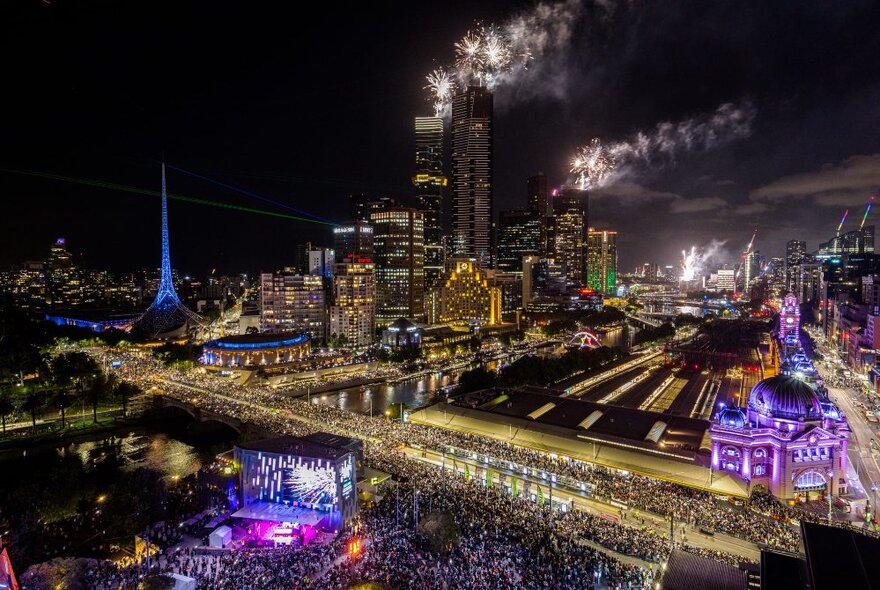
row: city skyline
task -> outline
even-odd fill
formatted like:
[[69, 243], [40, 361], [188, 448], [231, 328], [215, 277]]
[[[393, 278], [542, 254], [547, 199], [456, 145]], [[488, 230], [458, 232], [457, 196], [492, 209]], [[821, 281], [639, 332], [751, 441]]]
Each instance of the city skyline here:
[[[842, 210], [862, 208], [878, 184], [878, 139], [869, 130], [880, 118], [876, 97], [879, 87], [874, 36], [858, 34], [875, 9], [862, 2], [837, 8], [838, 27], [822, 27], [821, 8], [790, 4], [733, 11], [724, 8], [571, 4], [559, 5], [574, 11], [570, 41], [542, 61], [536, 58], [523, 82], [499, 86], [495, 94], [493, 194], [495, 213], [522, 206], [528, 177], [544, 170], [552, 187], [569, 181], [568, 158], [574, 147], [596, 136], [607, 142], [623, 141], [640, 131], [649, 133], [664, 121], [700, 120], [724, 104], [751, 105], [755, 113], [748, 136], [713, 149], [676, 154], [675, 163], [641, 170], [591, 195], [591, 226], [619, 230], [620, 269], [625, 272], [642, 263], [676, 264], [678, 251], [719, 240], [728, 262], [734, 262], [756, 226], [759, 230], [757, 246], [767, 256], [784, 255], [787, 240], [806, 240], [809, 251], [832, 236]], [[146, 32], [159, 16], [140, 6], [113, 13], [93, 4], [77, 8], [48, 5], [10, 9], [8, 43], [41, 43], [27, 69], [12, 70], [21, 92], [3, 99], [14, 117], [0, 161], [6, 170], [30, 170], [113, 182], [155, 191], [155, 168], [164, 151], [169, 163], [339, 222], [347, 195], [361, 192], [395, 197], [413, 205], [413, 117], [432, 114], [423, 90], [425, 72], [452, 59], [452, 43], [477, 20], [504, 22], [520, 12], [499, 4], [448, 10], [429, 8], [437, 27], [410, 53], [385, 43], [365, 50], [381, 67], [327, 87], [320, 71], [280, 36], [268, 35], [258, 48], [221, 48], [213, 34], [197, 31], [191, 41], [220, 53], [204, 62], [153, 45]], [[0, 178], [11, 207], [3, 227], [2, 266], [43, 257], [53, 239], [64, 235], [89, 266], [122, 271], [155, 265], [155, 199], [4, 172]], [[331, 243], [330, 227], [171, 202], [176, 266], [191, 273], [276, 270], [290, 263], [287, 243]], [[285, 211], [169, 170], [178, 194], [249, 207]], [[708, 34], [674, 26], [697, 16], [714, 35], [699, 56], [665, 52], [663, 65], [672, 85], [657, 77], [656, 50], [702, 44]], [[413, 36], [414, 10], [404, 6], [368, 18], [372, 29]], [[325, 56], [334, 65], [351, 59], [351, 44], [364, 40], [365, 32], [341, 37]], [[178, 8], [165, 33], [178, 40], [198, 16], [193, 9]], [[68, 19], [96, 40], [73, 48], [58, 27]], [[299, 116], [323, 105], [341, 116], [324, 128]], [[123, 34], [131, 37], [113, 57], [100, 51], [100, 39], [118, 41]], [[220, 238], [224, 244], [206, 261], [199, 244]], [[267, 54], [273, 56], [254, 72], [243, 73], [250, 58]], [[325, 163], [328, 146], [340, 142], [348, 131], [350, 143]], [[24, 232], [15, 220], [37, 216], [44, 222]], [[293, 131], [307, 132], [313, 141], [294, 146]], [[255, 113], [241, 121], [229, 114], [231, 106]], [[132, 71], [119, 74], [118, 60], [134, 59]], [[653, 90], [646, 95], [632, 88], [641, 77]], [[310, 79], [309, 87], [329, 89], [332, 97], [299, 88]], [[246, 88], [260, 82], [274, 99]], [[269, 241], [270, 248], [254, 248], [255, 234]], [[765, 69], [751, 64], [756, 54], [773, 66]], [[840, 63], [851, 64], [826, 77], [822, 72]], [[626, 38], [639, 39], [624, 52], [617, 51]], [[186, 78], [200, 63], [206, 69], [192, 80]], [[295, 41], [302, 50], [317, 32]], [[854, 212], [843, 231], [859, 226]], [[41, 96], [67, 96], [48, 105]], [[379, 79], [366, 87], [360, 82], [379, 73]], [[77, 72], [91, 83], [78, 86]], [[555, 73], [558, 84], [544, 88]], [[223, 54], [236, 59], [222, 66]]]

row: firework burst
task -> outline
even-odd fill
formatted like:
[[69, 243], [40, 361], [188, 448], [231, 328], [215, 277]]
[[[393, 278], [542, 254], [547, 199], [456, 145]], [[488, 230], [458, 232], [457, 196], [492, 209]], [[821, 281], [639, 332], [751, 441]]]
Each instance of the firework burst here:
[[476, 31], [468, 31], [460, 41], [455, 44], [456, 56], [455, 66], [460, 73], [466, 76], [470, 76], [477, 75], [483, 69], [483, 44], [484, 40], [480, 30]]
[[452, 95], [454, 82], [448, 72], [444, 69], [436, 69], [426, 77], [427, 83], [425, 87], [429, 92], [430, 98], [434, 106], [435, 116], [440, 117], [450, 103]]
[[581, 189], [596, 188], [601, 187], [614, 170], [614, 163], [613, 156], [601, 143], [598, 138], [593, 138], [589, 144], [578, 148], [570, 163], [570, 172], [576, 176], [576, 183]]

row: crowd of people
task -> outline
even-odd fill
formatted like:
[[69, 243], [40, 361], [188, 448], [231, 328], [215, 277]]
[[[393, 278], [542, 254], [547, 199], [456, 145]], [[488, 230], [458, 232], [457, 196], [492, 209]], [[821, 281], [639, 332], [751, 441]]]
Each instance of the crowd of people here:
[[[353, 581], [372, 580], [401, 588], [431, 587], [444, 588], [590, 588], [600, 579], [613, 588], [642, 588], [648, 582], [650, 565], [660, 563], [669, 553], [671, 540], [635, 519], [616, 521], [577, 510], [558, 511], [539, 509], [526, 494], [515, 495], [478, 477], [451, 477], [448, 472], [404, 457], [401, 448], [414, 447], [444, 452], [463, 448], [476, 460], [508, 463], [512, 474], [525, 472], [549, 482], [554, 476], [590, 484], [598, 499], [611, 499], [637, 510], [788, 550], [798, 549], [797, 521], [808, 514], [757, 493], [744, 508], [718, 501], [712, 494], [668, 482], [606, 468], [485, 437], [356, 414], [289, 395], [265, 385], [239, 385], [196, 372], [183, 372], [160, 366], [152, 359], [96, 348], [96, 355], [126, 356], [120, 368], [126, 378], [137, 379], [146, 390], [151, 384], [205, 409], [231, 415], [279, 434], [305, 435], [320, 429], [363, 438], [366, 464], [402, 480], [399, 504], [386, 501], [362, 512], [357, 528], [365, 541], [363, 554], [351, 560], [343, 559], [345, 536], [326, 546], [238, 551], [218, 557], [182, 553], [162, 556], [155, 566], [161, 571], [173, 571], [198, 578], [201, 588], [274, 588], [280, 574], [305, 587], [346, 588]], [[449, 554], [439, 557], [427, 551], [415, 529], [412, 496], [418, 491], [420, 504], [455, 514], [462, 535], [459, 543]], [[691, 546], [681, 537], [677, 546], [734, 565], [743, 558], [717, 550]], [[105, 567], [94, 578], [111, 584], [132, 574]], [[265, 583], [260, 580], [276, 557], [285, 564], [283, 575], [275, 568]], [[641, 565], [628, 565], [613, 555], [620, 554], [641, 560]]]

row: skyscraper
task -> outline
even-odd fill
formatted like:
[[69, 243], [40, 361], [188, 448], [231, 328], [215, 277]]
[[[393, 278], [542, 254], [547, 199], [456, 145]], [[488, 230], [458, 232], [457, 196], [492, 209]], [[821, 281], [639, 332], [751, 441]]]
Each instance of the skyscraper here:
[[475, 259], [482, 268], [489, 268], [492, 262], [493, 172], [493, 94], [484, 86], [469, 86], [466, 90], [458, 92], [452, 99], [452, 157], [453, 163], [452, 228], [452, 251], [455, 256]]
[[424, 267], [426, 288], [430, 288], [443, 273], [444, 263], [443, 222], [442, 218], [443, 194], [448, 181], [444, 175], [442, 162], [444, 125], [441, 117], [416, 117], [414, 124], [416, 147], [416, 172], [413, 178], [419, 209], [424, 217], [425, 261]]
[[529, 209], [536, 212], [542, 217], [547, 217], [551, 212], [549, 208], [547, 176], [542, 172], [528, 178], [527, 182], [528, 202]]
[[335, 262], [340, 262], [348, 258], [368, 258], [372, 259], [374, 250], [373, 245], [373, 227], [365, 221], [355, 221], [355, 222], [338, 226], [333, 228], [334, 238]]
[[603, 230], [599, 231], [590, 228], [588, 232], [587, 257], [587, 286], [591, 288], [606, 294], [616, 294], [617, 263], [616, 231]]
[[553, 257], [556, 263], [563, 267], [565, 275], [565, 283], [568, 288], [576, 288], [582, 285], [586, 276], [586, 240], [588, 228], [588, 197], [586, 192], [575, 188], [567, 187], [557, 196], [553, 206], [554, 210], [553, 225]]
[[789, 240], [786, 246], [785, 271], [785, 278], [786, 292], [793, 292], [798, 295], [800, 281], [798, 280], [797, 273], [799, 273], [799, 267], [804, 261], [806, 253], [806, 242], [801, 240]]
[[72, 254], [67, 250], [65, 238], [58, 238], [51, 247], [45, 267], [47, 306], [52, 309], [68, 307], [76, 307], [82, 303], [82, 292], [83, 288], [80, 270], [74, 262]]
[[552, 215], [552, 209], [548, 197], [547, 176], [542, 172], [539, 173], [529, 178], [527, 182], [528, 208], [536, 215], [540, 225], [539, 252], [539, 256], [546, 256], [548, 249], [548, 217]]
[[519, 276], [522, 272], [522, 261], [524, 256], [540, 254], [540, 250], [542, 223], [537, 211], [529, 210], [510, 210], [501, 212], [499, 220], [498, 233], [498, 243], [496, 257], [496, 268], [501, 271], [515, 273]]
[[424, 314], [424, 218], [421, 212], [411, 208], [397, 207], [371, 213], [371, 222], [374, 228], [374, 254], [376, 266], [377, 297], [376, 322], [379, 327], [384, 327], [400, 317], [421, 320]]
[[356, 221], [361, 221], [370, 222], [370, 215], [374, 212], [397, 206], [396, 200], [391, 197], [379, 197], [362, 194], [357, 195], [353, 194], [349, 196], [350, 218]]

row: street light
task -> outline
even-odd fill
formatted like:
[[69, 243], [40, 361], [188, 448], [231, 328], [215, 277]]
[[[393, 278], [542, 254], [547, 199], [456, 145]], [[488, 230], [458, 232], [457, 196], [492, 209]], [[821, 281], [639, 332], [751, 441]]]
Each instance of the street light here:
[[829, 478], [829, 498], [828, 519], [829, 527], [832, 523], [832, 514], [833, 492], [833, 480], [834, 474], [833, 468], [828, 472]]

